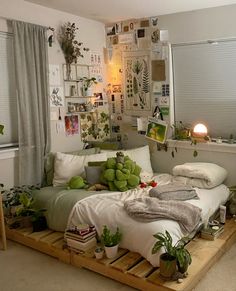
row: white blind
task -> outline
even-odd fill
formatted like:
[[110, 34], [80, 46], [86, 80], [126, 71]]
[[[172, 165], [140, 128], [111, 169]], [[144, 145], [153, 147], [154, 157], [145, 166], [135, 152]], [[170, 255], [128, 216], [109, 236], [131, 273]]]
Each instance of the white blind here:
[[227, 139], [231, 133], [236, 137], [236, 40], [229, 40], [215, 43], [206, 43], [179, 45], [173, 45], [172, 49], [173, 61], [174, 90], [175, 100], [175, 120], [193, 124], [197, 122], [202, 122], [207, 125], [210, 137], [216, 137], [220, 136]]
[[1, 147], [5, 145], [13, 143], [17, 143], [18, 138], [17, 129], [17, 104], [16, 97], [15, 74], [14, 70], [13, 47], [13, 39], [12, 35], [5, 33], [0, 32], [0, 124], [4, 124], [4, 135], [0, 135], [0, 145]]

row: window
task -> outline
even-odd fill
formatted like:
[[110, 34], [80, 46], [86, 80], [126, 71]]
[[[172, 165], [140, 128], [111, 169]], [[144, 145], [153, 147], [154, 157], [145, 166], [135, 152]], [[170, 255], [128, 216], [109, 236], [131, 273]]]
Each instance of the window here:
[[209, 42], [194, 44], [172, 45], [174, 85], [175, 105], [175, 120], [184, 122], [192, 125], [197, 122], [202, 122], [208, 127], [209, 135], [215, 137], [229, 138], [230, 134], [236, 135], [236, 40], [231, 39], [217, 42]]
[[17, 102], [16, 97], [15, 74], [14, 68], [13, 49], [13, 38], [11, 34], [5, 33], [0, 32], [0, 124], [4, 124], [4, 135], [0, 135], [0, 148], [11, 146], [17, 143], [18, 139], [17, 126]]

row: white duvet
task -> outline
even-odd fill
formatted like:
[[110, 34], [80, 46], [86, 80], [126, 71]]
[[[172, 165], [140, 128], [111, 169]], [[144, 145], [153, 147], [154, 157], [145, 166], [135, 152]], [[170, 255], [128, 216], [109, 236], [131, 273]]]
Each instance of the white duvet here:
[[[122, 233], [122, 240], [120, 244], [120, 247], [129, 249], [130, 251], [137, 252], [145, 258], [154, 266], [159, 266], [159, 259], [160, 253], [153, 255], [151, 252], [156, 239], [152, 235], [158, 232], [165, 232], [167, 229], [172, 236], [174, 243], [182, 237], [186, 235], [181, 230], [179, 225], [176, 221], [164, 219], [146, 223], [140, 222], [133, 219], [127, 214], [123, 207], [125, 201], [139, 197], [148, 196], [149, 188], [140, 189], [138, 188], [125, 192], [110, 192], [89, 197], [77, 202], [73, 208], [69, 217], [68, 224], [68, 228], [75, 226], [81, 223], [87, 223], [95, 226], [99, 236], [101, 235], [104, 224], [105, 225], [114, 230], [115, 230], [118, 225]], [[202, 220], [204, 221], [208, 216], [213, 214], [219, 207], [219, 205], [225, 203], [229, 195], [229, 189], [223, 184], [212, 189], [201, 189], [195, 188], [200, 199], [198, 200], [188, 200], [187, 202], [199, 207], [202, 209]], [[172, 176], [165, 174], [154, 176], [154, 180], [158, 182], [159, 186], [171, 182]]]

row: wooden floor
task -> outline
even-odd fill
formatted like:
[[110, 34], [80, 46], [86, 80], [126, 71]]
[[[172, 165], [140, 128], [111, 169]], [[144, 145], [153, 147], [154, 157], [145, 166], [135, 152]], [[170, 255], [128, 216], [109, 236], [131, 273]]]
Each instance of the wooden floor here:
[[77, 267], [83, 267], [123, 283], [141, 290], [157, 290], [161, 291], [174, 290], [185, 291], [192, 290], [208, 270], [229, 248], [232, 244], [236, 242], [236, 222], [232, 219], [227, 221], [224, 232], [214, 241], [204, 240], [200, 238], [196, 238], [189, 243], [187, 247], [192, 256], [192, 263], [188, 270], [189, 276], [184, 279], [183, 283], [179, 284], [174, 281], [166, 281], [162, 280], [159, 274], [159, 269], [154, 267], [137, 253], [130, 252], [124, 249], [119, 249], [118, 255], [113, 259], [109, 259], [105, 258], [101, 260], [96, 260], [93, 255], [93, 251], [87, 253], [82, 255], [68, 250], [65, 246], [63, 239], [63, 233], [47, 230], [40, 232], [33, 233], [31, 229], [7, 229], [7, 238], [40, 251], [56, 258], [66, 263], [71, 264]]

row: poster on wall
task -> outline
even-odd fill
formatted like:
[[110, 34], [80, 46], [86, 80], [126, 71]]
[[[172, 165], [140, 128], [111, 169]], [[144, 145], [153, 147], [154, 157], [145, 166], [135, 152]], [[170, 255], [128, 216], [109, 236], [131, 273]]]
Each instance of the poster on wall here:
[[67, 136], [77, 134], [79, 134], [79, 128], [78, 119], [78, 115], [68, 115], [66, 116], [65, 117], [65, 131]]
[[64, 105], [64, 98], [63, 87], [59, 86], [52, 86], [54, 87], [50, 87], [50, 106], [53, 107], [63, 107]]
[[161, 120], [159, 120], [155, 118], [148, 118], [148, 123], [146, 135], [146, 138], [148, 138], [162, 144], [165, 143], [167, 134], [168, 124], [165, 122]]
[[83, 142], [88, 141], [102, 141], [110, 137], [110, 125], [109, 114], [108, 109], [103, 108], [99, 109], [99, 108], [94, 111], [95, 112], [81, 114], [80, 116], [80, 120], [81, 136]]
[[142, 113], [146, 114], [150, 113], [151, 109], [151, 103], [150, 80], [150, 56], [148, 52], [133, 52], [124, 54], [123, 60], [124, 84], [124, 91], [125, 107], [126, 113], [132, 113], [130, 114], [138, 113]]
[[57, 86], [61, 84], [60, 81], [60, 67], [59, 65], [49, 64], [49, 85], [52, 86]]

